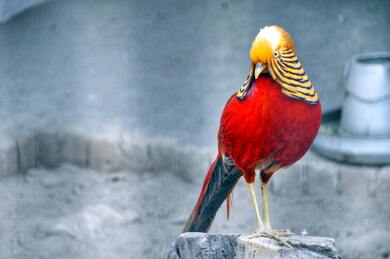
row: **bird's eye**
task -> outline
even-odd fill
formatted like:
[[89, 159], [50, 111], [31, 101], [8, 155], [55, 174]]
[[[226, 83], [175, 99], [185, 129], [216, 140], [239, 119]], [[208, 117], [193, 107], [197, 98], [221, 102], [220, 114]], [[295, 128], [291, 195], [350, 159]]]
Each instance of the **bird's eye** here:
[[279, 52], [278, 51], [274, 51], [273, 55], [274, 55], [275, 58], [278, 58], [279, 56]]

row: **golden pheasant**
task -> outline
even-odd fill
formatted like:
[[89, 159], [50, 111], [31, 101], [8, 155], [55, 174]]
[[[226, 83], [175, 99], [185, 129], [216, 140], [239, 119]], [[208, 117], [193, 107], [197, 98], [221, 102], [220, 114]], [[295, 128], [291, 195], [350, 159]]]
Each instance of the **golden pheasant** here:
[[[280, 241], [280, 233], [272, 230], [269, 215], [267, 184], [272, 176], [278, 169], [289, 166], [301, 158], [307, 151], [311, 145], [319, 129], [321, 120], [321, 107], [318, 95], [302, 66], [297, 56], [293, 40], [288, 32], [277, 26], [269, 26], [261, 29], [253, 41], [250, 51], [251, 67], [246, 81], [241, 87], [228, 101], [223, 111], [218, 132], [218, 155], [208, 172], [205, 179], [196, 205], [185, 227], [183, 232], [207, 232], [216, 213], [223, 201], [227, 198], [228, 216], [230, 207], [230, 194], [239, 179], [243, 175], [246, 182], [256, 215], [258, 226], [257, 234], [261, 235], [272, 236]], [[254, 184], [257, 170], [263, 199], [263, 209], [260, 215], [256, 199]]]

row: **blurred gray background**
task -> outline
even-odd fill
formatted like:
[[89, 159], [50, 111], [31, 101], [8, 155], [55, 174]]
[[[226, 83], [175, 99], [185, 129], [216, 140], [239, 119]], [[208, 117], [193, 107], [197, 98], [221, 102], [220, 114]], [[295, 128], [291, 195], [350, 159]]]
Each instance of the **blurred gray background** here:
[[308, 74], [318, 90], [325, 111], [342, 104], [343, 92], [340, 82], [343, 66], [352, 56], [363, 52], [390, 51], [390, 2], [377, 0], [365, 1], [234, 1], [227, 0], [207, 1], [156, 1], [56, 0], [37, 6], [17, 16], [0, 26], [0, 112], [3, 117], [9, 114], [27, 113], [36, 118], [49, 118], [61, 123], [84, 123], [94, 127], [102, 122], [120, 127], [139, 128], [144, 134], [174, 137], [184, 142], [199, 145], [214, 145], [220, 114], [226, 101], [245, 79], [249, 68], [249, 58], [248, 53], [251, 42], [260, 28], [266, 25], [277, 24], [287, 29], [295, 40], [298, 54]]
[[[195, 202], [205, 173], [216, 150], [216, 136], [221, 112], [227, 100], [240, 86], [247, 75], [249, 67], [249, 48], [253, 39], [262, 26], [276, 24], [288, 30], [295, 41], [299, 57], [318, 92], [325, 112], [337, 107], [343, 102], [343, 87], [340, 82], [344, 64], [354, 55], [366, 52], [390, 51], [390, 1], [381, 0], [337, 1], [276, 1], [230, 0], [200, 1], [178, 0], [173, 1], [77, 0], [0, 0], [0, 169], [2, 197], [0, 201], [0, 258], [103, 258], [158, 258], [167, 253], [170, 245], [180, 232]], [[275, 175], [270, 182], [271, 217], [277, 229], [290, 228], [298, 233], [305, 228], [310, 234], [334, 237], [344, 258], [389, 258], [390, 226], [389, 188], [390, 184], [390, 167], [363, 167], [334, 163], [310, 153], [297, 164]], [[245, 185], [241, 181], [236, 188], [231, 220], [227, 223], [224, 209], [220, 209], [211, 231], [249, 233], [255, 228], [256, 223]], [[62, 129], [82, 129], [82, 135], [69, 134]], [[106, 130], [110, 133], [99, 138], [93, 135]], [[170, 139], [174, 142], [154, 143], [156, 139]], [[27, 129], [40, 126], [39, 132]], [[12, 134], [4, 136], [3, 127]], [[137, 143], [126, 143], [137, 138]]]

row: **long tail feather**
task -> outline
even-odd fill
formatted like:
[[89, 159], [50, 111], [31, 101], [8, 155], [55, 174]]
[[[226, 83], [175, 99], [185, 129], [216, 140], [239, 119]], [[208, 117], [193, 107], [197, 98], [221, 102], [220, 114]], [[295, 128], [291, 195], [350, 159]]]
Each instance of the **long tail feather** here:
[[[211, 166], [205, 178], [199, 198], [193, 211], [184, 228], [183, 232], [206, 232], [208, 231], [217, 212], [221, 205], [229, 195], [242, 175], [242, 173], [236, 166], [227, 166], [223, 164], [222, 156], [219, 154]], [[228, 199], [228, 214], [229, 216], [230, 204], [230, 199]]]

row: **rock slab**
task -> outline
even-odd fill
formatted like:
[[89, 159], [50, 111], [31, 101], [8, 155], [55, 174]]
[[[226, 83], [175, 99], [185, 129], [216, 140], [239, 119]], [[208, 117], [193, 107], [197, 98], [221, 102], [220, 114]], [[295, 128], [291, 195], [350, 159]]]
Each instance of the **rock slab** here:
[[253, 259], [257, 258], [268, 259], [284, 259], [289, 258], [310, 259], [315, 258], [319, 259], [340, 258], [335, 246], [335, 240], [327, 237], [299, 236], [293, 235], [284, 239], [292, 244], [294, 248], [290, 248], [278, 244], [275, 240], [264, 237], [249, 239], [243, 235], [233, 234], [218, 234], [196, 233], [182, 233], [173, 244], [168, 259], [187, 259], [191, 258], [208, 259], [220, 258], [233, 259]]

